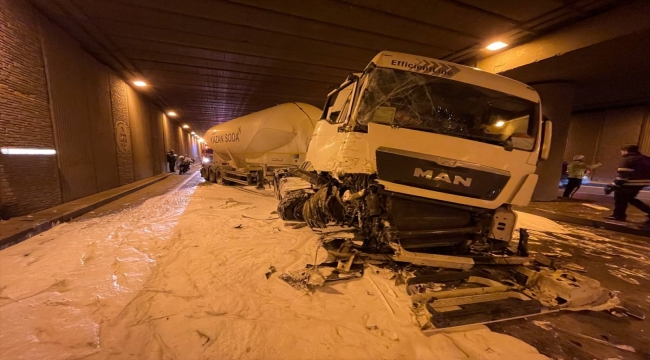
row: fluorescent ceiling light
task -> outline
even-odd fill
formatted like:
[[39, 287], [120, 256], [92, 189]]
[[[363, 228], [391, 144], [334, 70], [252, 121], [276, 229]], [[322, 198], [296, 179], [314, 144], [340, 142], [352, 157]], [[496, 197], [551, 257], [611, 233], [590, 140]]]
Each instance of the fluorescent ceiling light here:
[[501, 49], [508, 46], [506, 43], [499, 41], [489, 44], [486, 48], [487, 49], [493, 51]]
[[506, 123], [502, 120], [500, 120], [496, 122], [495, 125], [497, 127], [503, 127], [505, 124]]
[[135, 80], [137, 81], [133, 81], [133, 84], [139, 87], [143, 87], [147, 86], [147, 83], [145, 81], [139, 80]]
[[190, 126], [186, 124], [182, 126], [184, 129], [188, 129], [189, 127]]
[[196, 134], [193, 130], [191, 133], [192, 135], [196, 135]]
[[168, 110], [167, 115], [173, 117], [177, 116], [177, 113], [173, 111], [169, 111]]
[[4, 147], [0, 149], [1, 153], [5, 155], [52, 155], [56, 154], [56, 150], [52, 149], [47, 149], [25, 148]]

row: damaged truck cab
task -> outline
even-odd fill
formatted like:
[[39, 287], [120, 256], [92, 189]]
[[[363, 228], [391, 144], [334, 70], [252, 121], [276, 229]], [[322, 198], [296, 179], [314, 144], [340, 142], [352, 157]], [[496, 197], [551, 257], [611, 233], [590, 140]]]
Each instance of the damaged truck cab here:
[[[473, 68], [419, 56], [390, 52], [380, 52], [361, 74], [351, 75], [340, 87], [329, 94], [320, 120], [316, 126], [301, 169], [276, 173], [276, 188], [281, 201], [278, 210], [283, 219], [305, 220], [313, 229], [334, 224], [357, 227], [363, 235], [367, 245], [386, 250], [401, 248], [422, 251], [465, 253], [471, 248], [503, 250], [512, 238], [517, 218], [510, 205], [528, 205], [537, 182], [536, 163], [547, 156], [550, 142], [550, 123], [543, 125], [539, 95], [531, 87], [513, 80]], [[300, 190], [296, 185], [296, 176], [305, 184]]]

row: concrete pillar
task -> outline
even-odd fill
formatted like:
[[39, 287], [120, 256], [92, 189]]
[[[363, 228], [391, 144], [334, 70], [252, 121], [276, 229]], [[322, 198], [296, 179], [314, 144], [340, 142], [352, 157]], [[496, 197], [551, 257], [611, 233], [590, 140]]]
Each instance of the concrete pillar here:
[[538, 162], [537, 173], [539, 177], [538, 183], [533, 195], [533, 201], [551, 201], [556, 199], [558, 194], [558, 185], [561, 177], [561, 173], [569, 129], [573, 104], [574, 88], [571, 83], [563, 82], [551, 82], [531, 85], [539, 94], [541, 98], [542, 108], [543, 113], [553, 124], [553, 133], [550, 153], [548, 160]]

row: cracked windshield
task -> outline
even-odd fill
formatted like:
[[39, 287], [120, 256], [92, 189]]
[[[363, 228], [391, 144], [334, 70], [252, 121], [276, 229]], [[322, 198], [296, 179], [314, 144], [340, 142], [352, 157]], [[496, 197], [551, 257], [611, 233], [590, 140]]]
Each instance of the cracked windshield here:
[[445, 134], [529, 151], [534, 149], [537, 127], [538, 104], [497, 91], [473, 85], [418, 73], [384, 68], [376, 68], [368, 76], [368, 85], [362, 96], [357, 117], [357, 130], [366, 131], [369, 122]]

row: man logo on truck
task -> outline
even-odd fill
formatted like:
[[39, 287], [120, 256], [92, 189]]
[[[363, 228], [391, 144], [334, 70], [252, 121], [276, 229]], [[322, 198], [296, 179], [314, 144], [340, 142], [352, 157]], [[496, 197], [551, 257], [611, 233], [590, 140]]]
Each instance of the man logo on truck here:
[[441, 181], [447, 182], [447, 183], [455, 185], [462, 185], [466, 187], [471, 187], [472, 178], [463, 178], [454, 174], [453, 182], [448, 174], [443, 172], [438, 173], [434, 178], [434, 174], [433, 170], [424, 171], [420, 168], [415, 168], [413, 176], [416, 177], [423, 177], [430, 180]]

